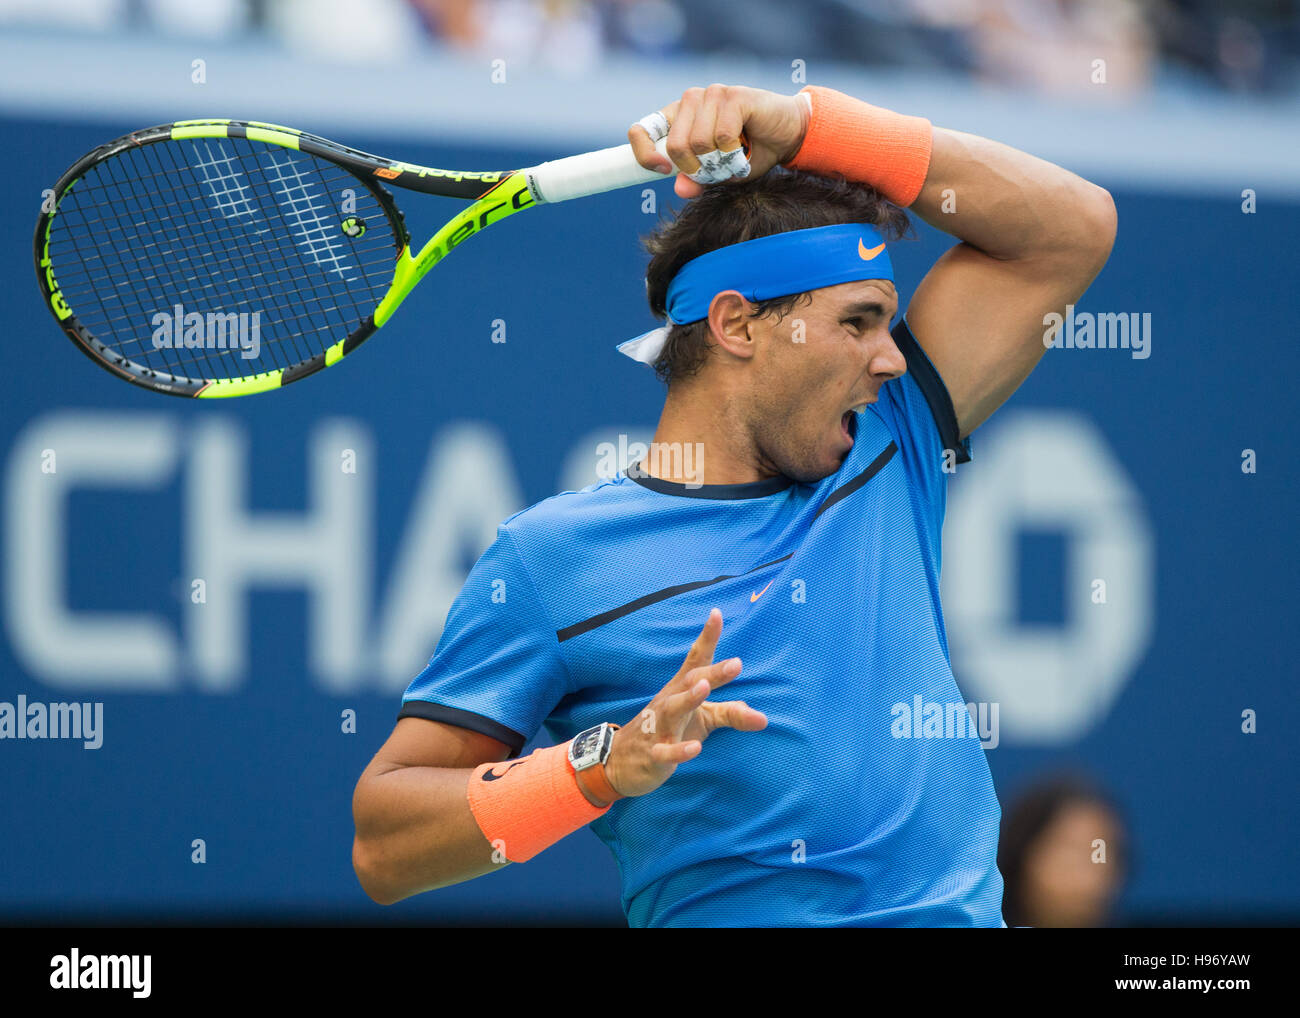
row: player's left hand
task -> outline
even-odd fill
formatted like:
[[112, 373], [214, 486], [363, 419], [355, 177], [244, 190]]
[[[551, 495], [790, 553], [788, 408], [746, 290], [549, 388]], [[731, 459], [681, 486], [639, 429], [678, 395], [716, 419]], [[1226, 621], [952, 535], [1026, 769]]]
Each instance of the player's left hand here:
[[[749, 145], [750, 177], [762, 175], [777, 164], [792, 160], [802, 143], [810, 117], [809, 106], [804, 96], [786, 96], [754, 87], [713, 84], [706, 88], [688, 88], [680, 99], [659, 110], [668, 122], [667, 153], [680, 170], [674, 189], [681, 198], [696, 198], [704, 188], [685, 174], [698, 172], [702, 164], [698, 156], [717, 151], [725, 154], [742, 147], [742, 131]], [[644, 167], [661, 172], [670, 170], [644, 126], [637, 122], [627, 131], [637, 161]]]

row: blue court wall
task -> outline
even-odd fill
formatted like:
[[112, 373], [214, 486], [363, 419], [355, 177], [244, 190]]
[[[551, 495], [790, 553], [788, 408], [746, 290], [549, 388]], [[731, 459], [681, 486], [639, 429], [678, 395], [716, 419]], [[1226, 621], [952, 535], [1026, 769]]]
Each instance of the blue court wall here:
[[[529, 212], [464, 245], [414, 293], [393, 321], [345, 363], [273, 395], [215, 403], [168, 399], [116, 382], [73, 349], [43, 307], [32, 275], [31, 235], [42, 192], [75, 156], [133, 126], [0, 119], [7, 158], [0, 167], [0, 278], [6, 281], [3, 335], [0, 700], [103, 702], [103, 746], [48, 740], [0, 741], [0, 915], [32, 918], [273, 916], [338, 921], [619, 921], [617, 870], [607, 850], [585, 830], [528, 864], [382, 909], [365, 898], [350, 868], [350, 798], [358, 774], [392, 728], [403, 688], [433, 648], [450, 598], [503, 517], [595, 475], [601, 442], [649, 438], [663, 395], [650, 371], [616, 354], [614, 344], [649, 327], [637, 239], [653, 222], [639, 190]], [[1115, 796], [1131, 826], [1135, 864], [1121, 904], [1126, 918], [1300, 916], [1294, 739], [1295, 470], [1288, 444], [1299, 363], [1293, 307], [1300, 208], [1259, 193], [1253, 215], [1242, 211], [1242, 186], [1195, 197], [1113, 189], [1121, 221], [1114, 255], [1076, 312], [1149, 314], [1150, 350], [1052, 349], [1029, 381], [974, 438], [974, 460], [953, 479], [946, 531], [944, 593], [955, 672], [967, 698], [1000, 705], [1000, 733], [987, 757], [1004, 804], [1037, 775], [1066, 765], [1089, 772]], [[521, 166], [556, 154], [347, 137], [349, 143], [440, 166]], [[922, 225], [893, 252], [904, 299], [951, 240]], [[451, 202], [400, 193], [414, 236], [424, 237], [450, 214]], [[654, 189], [660, 210], [675, 200], [664, 183]], [[192, 601], [193, 579], [205, 579], [206, 603]], [[46, 448], [59, 458], [55, 474], [41, 472]], [[339, 469], [343, 449], [355, 453], [355, 474]], [[195, 838], [205, 843], [206, 863], [191, 861]]]

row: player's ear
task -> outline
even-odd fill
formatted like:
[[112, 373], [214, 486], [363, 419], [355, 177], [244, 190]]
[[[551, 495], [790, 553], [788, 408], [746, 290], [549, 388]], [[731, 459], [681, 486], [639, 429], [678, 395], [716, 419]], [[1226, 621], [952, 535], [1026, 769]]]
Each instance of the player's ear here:
[[754, 305], [735, 290], [727, 290], [716, 294], [711, 302], [707, 319], [713, 340], [723, 350], [737, 357], [748, 359], [753, 356], [755, 345], [754, 331], [751, 327]]

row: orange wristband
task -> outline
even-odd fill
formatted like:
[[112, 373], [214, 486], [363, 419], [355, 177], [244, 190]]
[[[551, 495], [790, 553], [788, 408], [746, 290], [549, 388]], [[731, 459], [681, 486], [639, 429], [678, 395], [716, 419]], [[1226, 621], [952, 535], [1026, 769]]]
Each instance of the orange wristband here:
[[847, 179], [872, 186], [891, 202], [901, 207], [910, 206], [918, 197], [929, 170], [933, 140], [931, 122], [924, 118], [903, 115], [864, 102], [840, 92], [822, 86], [806, 85], [799, 93], [808, 93], [811, 103], [811, 113], [806, 134], [799, 150], [785, 167], [825, 176], [841, 175]]
[[559, 840], [603, 815], [610, 807], [596, 808], [584, 796], [568, 758], [568, 742], [537, 750], [521, 760], [482, 764], [469, 778], [468, 798], [471, 811], [485, 837], [512, 862], [525, 862]]

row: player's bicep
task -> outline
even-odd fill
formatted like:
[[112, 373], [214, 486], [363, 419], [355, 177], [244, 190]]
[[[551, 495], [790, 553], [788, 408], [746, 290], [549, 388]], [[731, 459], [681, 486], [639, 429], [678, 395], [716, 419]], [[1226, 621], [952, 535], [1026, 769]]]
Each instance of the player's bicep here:
[[366, 772], [372, 776], [403, 767], [438, 767], [456, 769], [474, 768], [483, 763], [504, 760], [512, 750], [504, 743], [483, 733], [441, 722], [411, 717], [398, 719], [393, 731], [377, 752]]
[[1080, 297], [1100, 269], [1101, 263], [1075, 257], [998, 260], [963, 242], [945, 253], [922, 280], [907, 310], [907, 318], [916, 339], [935, 366], [950, 395], [962, 438], [968, 435], [1006, 401], [1032, 371], [1044, 353], [1045, 315], [1061, 312]]

